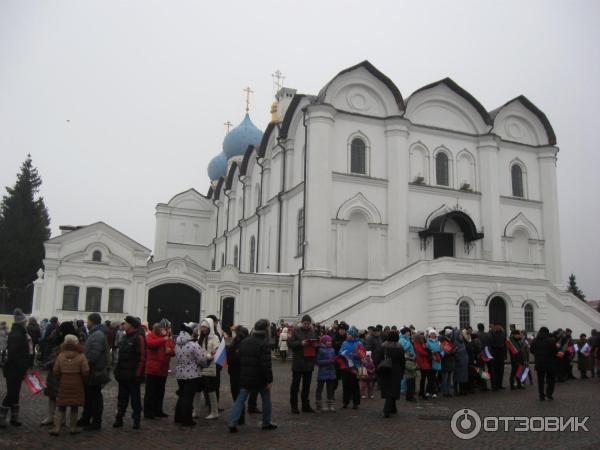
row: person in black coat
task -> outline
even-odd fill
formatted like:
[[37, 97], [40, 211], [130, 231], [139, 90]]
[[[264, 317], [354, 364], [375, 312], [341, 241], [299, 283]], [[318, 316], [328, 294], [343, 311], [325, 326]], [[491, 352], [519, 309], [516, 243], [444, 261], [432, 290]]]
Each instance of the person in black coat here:
[[271, 387], [273, 380], [271, 360], [271, 349], [269, 339], [269, 320], [261, 319], [255, 324], [253, 333], [247, 338], [241, 341], [239, 353], [240, 365], [240, 391], [232, 408], [228, 420], [230, 432], [235, 433], [247, 399], [250, 392], [259, 392], [262, 400], [262, 430], [272, 430], [278, 427], [272, 423]]
[[312, 375], [316, 362], [316, 354], [319, 343], [318, 337], [313, 326], [311, 317], [308, 315], [304, 315], [299, 326], [294, 327], [292, 336], [288, 338], [288, 347], [291, 349], [293, 358], [292, 363], [292, 382], [290, 388], [290, 404], [292, 413], [298, 414], [300, 412], [298, 408], [298, 393], [302, 384], [301, 394], [302, 412], [311, 413], [315, 412], [310, 405], [309, 397]]
[[[241, 389], [240, 385], [241, 377], [241, 363], [240, 350], [242, 341], [248, 337], [248, 330], [239, 324], [234, 330], [235, 334], [231, 342], [227, 347], [227, 359], [228, 363], [227, 366], [230, 382], [230, 389], [234, 403], [237, 398]], [[237, 423], [241, 425], [245, 423], [245, 410], [242, 409], [240, 418]]]
[[387, 340], [382, 344], [383, 358], [380, 364], [387, 359], [391, 359], [391, 370], [379, 370], [381, 393], [382, 399], [385, 399], [383, 412], [384, 418], [389, 418], [391, 414], [397, 414], [396, 401], [400, 398], [401, 390], [401, 382], [404, 372], [405, 364], [404, 349], [399, 342], [399, 336], [397, 331], [390, 331], [387, 336]]
[[506, 334], [502, 326], [496, 323], [491, 334], [491, 351], [494, 359], [491, 361], [492, 367], [491, 378], [492, 386], [492, 390], [495, 391], [506, 388], [503, 386], [504, 368], [504, 364], [506, 357]]
[[535, 369], [537, 373], [538, 381], [538, 388], [539, 398], [542, 402], [547, 398], [552, 401], [555, 383], [555, 371], [557, 348], [556, 340], [551, 336], [547, 327], [541, 327], [537, 335], [532, 342], [530, 351], [535, 356]]
[[19, 419], [19, 401], [22, 382], [27, 370], [31, 367], [33, 354], [33, 342], [26, 329], [26, 323], [27, 319], [22, 310], [18, 308], [13, 311], [14, 321], [8, 336], [7, 347], [7, 358], [3, 370], [6, 381], [6, 394], [0, 408], [0, 428], [6, 427], [6, 421], [9, 409], [10, 411], [10, 424], [14, 426], [21, 426]]

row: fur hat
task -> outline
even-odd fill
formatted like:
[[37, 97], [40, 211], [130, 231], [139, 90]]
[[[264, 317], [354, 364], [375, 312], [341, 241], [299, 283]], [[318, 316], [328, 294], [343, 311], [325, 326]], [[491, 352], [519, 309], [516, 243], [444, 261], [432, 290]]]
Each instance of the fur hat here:
[[25, 323], [27, 321], [27, 317], [26, 316], [20, 308], [16, 308], [13, 312], [14, 319], [14, 323], [21, 324]]
[[64, 343], [67, 344], [79, 344], [79, 340], [76, 335], [72, 334], [68, 334], [65, 336]]
[[129, 315], [125, 317], [124, 321], [128, 323], [135, 328], [136, 328], [140, 327], [141, 323], [139, 319], [133, 316]]
[[268, 320], [264, 319], [260, 319], [255, 323], [254, 328], [254, 330], [257, 331], [266, 331], [269, 327], [270, 325]]
[[96, 325], [98, 325], [102, 323], [102, 320], [101, 315], [95, 312], [88, 315], [88, 320], [95, 324]]

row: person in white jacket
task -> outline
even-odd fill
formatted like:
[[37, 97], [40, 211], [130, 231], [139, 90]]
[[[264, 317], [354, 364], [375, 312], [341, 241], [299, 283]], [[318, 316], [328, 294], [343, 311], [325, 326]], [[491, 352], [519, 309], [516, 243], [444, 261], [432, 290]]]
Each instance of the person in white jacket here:
[[[208, 395], [210, 406], [210, 414], [205, 418], [211, 420], [219, 417], [218, 402], [216, 393], [217, 387], [217, 370], [215, 362], [211, 360], [208, 366], [202, 370], [202, 378], [201, 376], [202, 390]], [[201, 321], [199, 327], [198, 345], [207, 355], [213, 358], [219, 346], [220, 342], [219, 338], [216, 334], [213, 320], [209, 317]], [[200, 398], [196, 404], [196, 411], [199, 411], [198, 405]]]

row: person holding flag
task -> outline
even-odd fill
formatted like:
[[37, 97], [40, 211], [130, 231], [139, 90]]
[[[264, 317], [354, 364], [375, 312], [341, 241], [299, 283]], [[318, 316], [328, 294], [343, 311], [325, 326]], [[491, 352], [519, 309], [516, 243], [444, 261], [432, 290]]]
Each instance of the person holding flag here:
[[339, 362], [341, 366], [342, 372], [343, 408], [346, 409], [352, 400], [353, 405], [353, 409], [357, 409], [360, 403], [360, 390], [358, 378], [358, 372], [366, 352], [359, 338], [358, 328], [351, 326], [347, 332], [346, 339], [342, 345], [339, 354], [340, 355]]
[[[519, 331], [515, 329], [511, 331], [511, 334], [506, 344], [510, 354], [511, 370], [509, 382], [510, 388], [511, 390], [520, 389], [524, 389], [520, 375], [522, 375], [525, 369], [525, 357], [522, 344], [522, 337]], [[527, 373], [525, 373], [525, 380], [527, 376]]]
[[536, 337], [532, 342], [531, 347], [531, 352], [534, 356], [535, 360], [535, 369], [537, 373], [538, 381], [538, 388], [539, 398], [542, 402], [547, 398], [552, 401], [555, 384], [555, 365], [558, 350], [556, 340], [551, 336], [547, 327], [541, 327]]

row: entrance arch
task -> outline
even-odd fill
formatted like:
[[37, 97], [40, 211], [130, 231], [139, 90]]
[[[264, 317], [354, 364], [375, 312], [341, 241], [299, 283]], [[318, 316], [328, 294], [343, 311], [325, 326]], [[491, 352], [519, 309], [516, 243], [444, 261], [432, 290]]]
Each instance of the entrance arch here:
[[155, 323], [164, 318], [168, 319], [172, 324], [174, 334], [179, 332], [179, 329], [182, 322], [199, 322], [200, 316], [201, 293], [197, 290], [185, 284], [179, 283], [169, 283], [150, 288], [148, 296], [148, 305], [147, 320], [150, 328]]
[[489, 316], [489, 324], [497, 324], [502, 326], [506, 332], [507, 320], [507, 307], [504, 298], [499, 296], [495, 296], [490, 299], [488, 304]]

